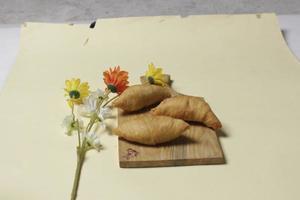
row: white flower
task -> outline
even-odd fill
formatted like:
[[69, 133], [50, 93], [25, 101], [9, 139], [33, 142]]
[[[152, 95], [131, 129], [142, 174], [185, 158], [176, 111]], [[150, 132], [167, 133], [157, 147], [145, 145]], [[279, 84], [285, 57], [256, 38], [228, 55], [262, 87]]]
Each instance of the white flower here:
[[85, 137], [89, 145], [98, 151], [100, 151], [102, 147], [101, 142], [100, 144], [100, 140], [98, 136], [95, 132], [92, 131], [87, 133], [86, 132]]
[[69, 115], [65, 117], [62, 123], [62, 128], [63, 126], [65, 130], [65, 134], [69, 136], [71, 136], [75, 131], [77, 132], [79, 127], [80, 130], [83, 126], [83, 122], [81, 121], [77, 121], [79, 122], [74, 121], [74, 120], [72, 115]]
[[85, 100], [83, 104], [78, 107], [78, 112], [81, 116], [85, 117], [90, 118], [97, 116], [102, 121], [106, 118], [111, 116], [111, 109], [110, 109], [106, 107], [101, 107], [98, 111], [97, 109], [97, 105], [99, 101], [99, 97], [103, 97], [104, 93], [99, 89], [96, 91], [91, 93], [91, 95]]
[[95, 115], [95, 114], [97, 110], [97, 106], [98, 98], [93, 95], [90, 95], [86, 100], [85, 98], [84, 104], [81, 104], [78, 108], [78, 112], [81, 116], [85, 117], [90, 118]]
[[98, 115], [102, 122], [103, 121], [105, 121], [103, 120], [112, 116], [112, 110], [110, 108], [106, 107], [101, 107], [100, 110], [99, 115]]
[[97, 90], [91, 93], [90, 96], [93, 96], [95, 98], [103, 97], [104, 96], [104, 92], [102, 90], [98, 89]]

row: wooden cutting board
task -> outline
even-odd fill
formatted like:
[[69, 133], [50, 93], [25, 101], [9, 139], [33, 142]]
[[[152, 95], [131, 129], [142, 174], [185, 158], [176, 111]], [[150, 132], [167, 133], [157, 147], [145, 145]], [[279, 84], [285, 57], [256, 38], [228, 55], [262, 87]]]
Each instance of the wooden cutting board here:
[[[222, 149], [215, 131], [211, 129], [198, 124], [193, 124], [188, 130], [184, 132], [182, 136], [171, 142], [155, 146], [148, 146], [135, 143], [129, 142], [119, 137], [119, 164], [121, 168], [155, 167], [174, 166], [192, 165], [211, 164], [223, 164], [225, 161]], [[131, 119], [132, 115], [123, 114], [122, 110], [118, 110], [118, 123], [121, 124], [125, 121]]]

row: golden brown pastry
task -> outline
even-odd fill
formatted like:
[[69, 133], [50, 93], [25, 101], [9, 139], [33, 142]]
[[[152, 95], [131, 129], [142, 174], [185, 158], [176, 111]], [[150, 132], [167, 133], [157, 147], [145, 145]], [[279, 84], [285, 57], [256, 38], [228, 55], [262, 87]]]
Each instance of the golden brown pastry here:
[[151, 112], [156, 115], [163, 115], [172, 117], [185, 120], [188, 121], [192, 121], [201, 122], [207, 126], [213, 128], [213, 129], [217, 129], [222, 127], [222, 125], [218, 118], [216, 116], [211, 109], [209, 105], [203, 98], [183, 95], [179, 95], [174, 97], [163, 100], [157, 107], [152, 109]]
[[131, 86], [124, 91], [120, 96], [119, 98], [114, 101], [113, 100], [112, 106], [120, 108], [128, 112], [136, 111], [149, 106], [153, 104], [158, 103], [164, 99], [169, 97], [171, 96], [170, 91], [170, 90], [165, 87], [154, 85], [148, 85], [144, 84], [142, 85], [137, 85]]
[[169, 117], [165, 116], [157, 116], [150, 114], [142, 114], [144, 115], [139, 115], [131, 120], [127, 120], [121, 123], [120, 123], [118, 127], [112, 130], [113, 133], [129, 141], [135, 142], [148, 145], [154, 145], [167, 142], [177, 138], [190, 126], [182, 120]]

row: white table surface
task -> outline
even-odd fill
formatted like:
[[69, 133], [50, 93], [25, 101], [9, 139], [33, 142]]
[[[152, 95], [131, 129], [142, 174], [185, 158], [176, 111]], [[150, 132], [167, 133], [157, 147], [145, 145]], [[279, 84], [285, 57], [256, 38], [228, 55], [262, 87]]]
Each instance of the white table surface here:
[[[19, 46], [20, 30], [20, 25], [0, 25], [0, 91], [3, 86], [5, 80], [9, 73], [10, 69], [14, 62], [18, 53]], [[300, 61], [300, 15], [282, 15], [278, 16], [279, 22], [284, 35], [286, 41], [291, 50], [294, 54]]]

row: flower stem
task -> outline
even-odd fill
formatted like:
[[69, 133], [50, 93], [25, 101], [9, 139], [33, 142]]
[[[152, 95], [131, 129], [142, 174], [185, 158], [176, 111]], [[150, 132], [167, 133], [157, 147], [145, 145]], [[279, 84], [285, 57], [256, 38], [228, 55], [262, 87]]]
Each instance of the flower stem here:
[[73, 184], [73, 187], [71, 195], [71, 200], [76, 200], [77, 196], [77, 192], [78, 190], [79, 184], [81, 173], [82, 167], [85, 159], [86, 149], [85, 151], [85, 146], [83, 143], [82, 148], [77, 148], [77, 164], [76, 169], [75, 176]]
[[88, 133], [91, 129], [93, 126], [95, 122], [94, 118], [93, 120], [92, 118], [86, 128], [86, 133]]
[[[81, 145], [81, 140], [79, 127], [77, 129], [78, 141], [78, 146], [80, 149]], [[78, 126], [79, 126], [79, 122], [77, 119], [77, 122]]]
[[115, 96], [107, 101], [105, 103], [103, 106], [104, 107], [108, 104], [113, 100], [117, 98], [118, 97], [120, 96], [118, 95]]
[[74, 107], [74, 105], [72, 105], [71, 111], [73, 119], [74, 122], [75, 120]]

